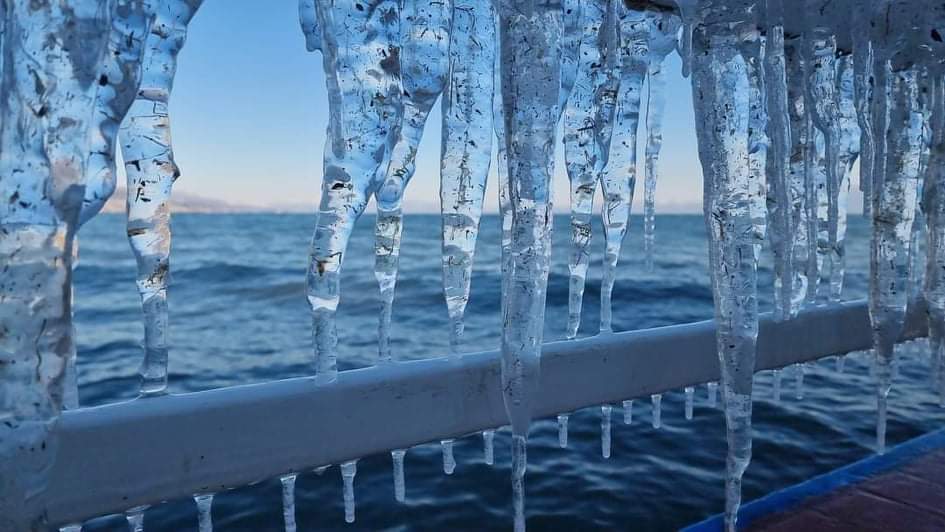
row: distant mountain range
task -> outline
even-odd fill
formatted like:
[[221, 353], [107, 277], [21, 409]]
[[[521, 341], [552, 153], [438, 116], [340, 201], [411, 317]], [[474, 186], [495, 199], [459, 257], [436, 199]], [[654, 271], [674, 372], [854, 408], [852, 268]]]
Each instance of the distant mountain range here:
[[[171, 197], [172, 213], [220, 213], [291, 212], [310, 213], [314, 212], [314, 200], [311, 206], [303, 204], [290, 204], [274, 206], [267, 206], [232, 203], [217, 199], [175, 191]], [[102, 213], [126, 213], [126, 192], [125, 188], [118, 188], [103, 208]]]

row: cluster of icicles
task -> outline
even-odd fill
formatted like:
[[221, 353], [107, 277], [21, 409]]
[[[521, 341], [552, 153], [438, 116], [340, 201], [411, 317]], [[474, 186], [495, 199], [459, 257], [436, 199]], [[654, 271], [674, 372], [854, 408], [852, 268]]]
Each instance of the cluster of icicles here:
[[[870, 300], [879, 402], [878, 450], [884, 449], [886, 398], [891, 384], [893, 354], [913, 288], [923, 272], [935, 374], [943, 373], [942, 341], [945, 336], [945, 104], [940, 35], [934, 26], [945, 14], [934, 2], [879, 0], [858, 3], [839, 33], [822, 0], [806, 0], [789, 24], [795, 35], [786, 38], [783, 0], [680, 0], [673, 6], [616, 0], [300, 0], [300, 20], [308, 49], [323, 54], [330, 111], [321, 197], [306, 283], [312, 313], [316, 384], [329, 386], [337, 379], [336, 318], [343, 261], [354, 225], [373, 196], [377, 204], [375, 272], [380, 288], [379, 363], [392, 363], [390, 327], [404, 219], [401, 204], [428, 116], [437, 100], [442, 102], [441, 186], [443, 287], [450, 321], [451, 356], [459, 357], [474, 254], [495, 136], [502, 231], [502, 389], [512, 431], [515, 530], [525, 530], [524, 487], [527, 436], [538, 384], [551, 239], [553, 152], [562, 126], [571, 213], [568, 339], [578, 336], [597, 184], [603, 196], [604, 257], [600, 332], [611, 331], [610, 299], [635, 187], [637, 141], [644, 87], [646, 136], [644, 234], [647, 267], [652, 267], [655, 192], [659, 165], [665, 57], [677, 49], [692, 82], [721, 367], [720, 384], [727, 428], [726, 527], [733, 530], [740, 498], [740, 483], [751, 454], [751, 393], [758, 325], [757, 264], [766, 241], [775, 259], [775, 317], [788, 320], [806, 305], [839, 299], [843, 284], [847, 199], [855, 161], [872, 223]], [[0, 338], [0, 352], [21, 353], [30, 341], [51, 364], [17, 399], [11, 429], [30, 426], [40, 440], [56, 437], [40, 422], [78, 404], [69, 306], [43, 305], [70, 299], [67, 287], [78, 227], [97, 213], [115, 188], [115, 154], [119, 133], [128, 181], [128, 234], [137, 262], [145, 325], [142, 396], [166, 394], [171, 187], [179, 174], [172, 155], [167, 107], [178, 55], [200, 0], [112, 0], [106, 10], [77, 0], [50, 5], [3, 1], [3, 182], [3, 257], [13, 264], [47, 264], [51, 255], [63, 259], [39, 273], [41, 292], [21, 315], [1, 317], [14, 335]], [[65, 35], [78, 23], [110, 27], [75, 53]], [[354, 461], [342, 465], [347, 521], [354, 521]], [[283, 476], [286, 530], [294, 529], [294, 475]], [[395, 494], [403, 501], [403, 450], [394, 450]], [[202, 530], [209, 530], [212, 495], [198, 495]], [[602, 452], [609, 455], [610, 406], [602, 407]], [[18, 294], [16, 266], [0, 285], [0, 294]], [[443, 442], [444, 470], [454, 468], [451, 439]], [[143, 508], [129, 511], [129, 524], [140, 530]], [[491, 463], [494, 431], [485, 431], [486, 460]], [[567, 442], [567, 414], [559, 416], [561, 443]], [[923, 232], [927, 234], [925, 266], [917, 257]], [[46, 331], [25, 320], [44, 313]], [[49, 400], [26, 402], [38, 386]], [[654, 396], [654, 426], [659, 424], [659, 396]], [[691, 417], [693, 389], [688, 388], [686, 417]]]

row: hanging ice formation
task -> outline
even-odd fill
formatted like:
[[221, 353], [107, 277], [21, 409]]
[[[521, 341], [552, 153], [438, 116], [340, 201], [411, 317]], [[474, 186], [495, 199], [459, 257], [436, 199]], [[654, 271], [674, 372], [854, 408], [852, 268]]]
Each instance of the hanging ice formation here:
[[[398, 61], [402, 85], [403, 117], [383, 180], [376, 193], [377, 213], [375, 228], [375, 274], [380, 290], [380, 311], [378, 333], [378, 355], [381, 362], [391, 362], [390, 335], [393, 302], [397, 276], [403, 224], [402, 203], [404, 191], [416, 170], [416, 154], [429, 113], [446, 86], [450, 69], [450, 30], [453, 8], [451, 0], [408, 0], [402, 3], [399, 56], [390, 58], [391, 63]], [[444, 144], [444, 158], [451, 154], [452, 144]], [[451, 118], [444, 114], [444, 126], [450, 125]], [[449, 177], [443, 175], [445, 186]]]
[[589, 246], [591, 238], [592, 209], [597, 182], [606, 162], [614, 107], [605, 103], [613, 100], [610, 78], [612, 74], [612, 57], [615, 37], [612, 12], [609, 0], [591, 0], [584, 3], [579, 17], [573, 13], [565, 16], [577, 18], [582, 22], [579, 32], [581, 36], [575, 76], [569, 98], [558, 100], [566, 103], [563, 114], [564, 130], [565, 162], [570, 184], [571, 233], [571, 247], [568, 254], [569, 280], [569, 307], [567, 339], [576, 338], [580, 324], [585, 281], [590, 259]]
[[[808, 146], [810, 136], [809, 117], [806, 111], [804, 91], [804, 76], [801, 57], [800, 39], [795, 37], [785, 43], [785, 63], [787, 87], [787, 101], [789, 116], [790, 147], [786, 183], [790, 214], [788, 237], [785, 248], [791, 255], [793, 273], [789, 309], [791, 316], [796, 315], [807, 296], [809, 280], [808, 275], [808, 257], [812, 251], [808, 243], [806, 174], [806, 162]], [[788, 308], [787, 301], [781, 304]]]
[[932, 89], [932, 106], [931, 127], [933, 134], [930, 157], [923, 189], [922, 206], [926, 218], [927, 230], [927, 258], [925, 282], [923, 294], [927, 304], [929, 335], [929, 350], [932, 361], [933, 379], [941, 403], [945, 404], [945, 321], [945, 82], [943, 82], [941, 66], [937, 66]]
[[690, 421], [693, 417], [694, 403], [694, 395], [695, 391], [694, 387], [689, 386], [684, 389], [685, 397], [685, 419]]
[[633, 410], [632, 412], [633, 404], [633, 400], [626, 400], [622, 402], [624, 414], [623, 420], [625, 425], [629, 425], [632, 424], [632, 420]]
[[469, 298], [472, 269], [492, 151], [493, 125], [494, 68], [497, 42], [494, 3], [475, 0], [453, 0], [452, 19], [449, 47], [449, 79], [442, 101], [442, 141], [440, 198], [442, 215], [443, 247], [442, 261], [444, 290], [450, 322], [450, 352], [457, 355], [464, 329], [463, 319]]
[[345, 519], [346, 523], [353, 523], [355, 519], [354, 479], [357, 472], [357, 460], [342, 463], [340, 469], [343, 482], [343, 496]]
[[[65, 0], [54, 2], [5, 2], [0, 5], [0, 139], [0, 279], [0, 385], [0, 521], [1, 530], [47, 530], [41, 499], [59, 446], [58, 417], [64, 404], [64, 377], [67, 364], [75, 352], [72, 321], [71, 269], [74, 237], [77, 230], [84, 193], [91, 129], [100, 68], [109, 33], [111, 13], [96, 3]], [[81, 46], [73, 37], [82, 31]]]
[[610, 405], [601, 405], [601, 449], [602, 457], [606, 459], [611, 457], [612, 406]]
[[281, 477], [282, 495], [283, 519], [285, 532], [295, 532], [297, 528], [296, 522], [295, 499], [295, 489], [297, 474], [289, 474]]
[[187, 26], [203, 0], [169, 0], [161, 4], [146, 39], [140, 86], [121, 128], [122, 150], [127, 178], [127, 235], [137, 263], [137, 287], [141, 299], [144, 318], [144, 357], [140, 370], [142, 396], [164, 394], [167, 386], [168, 342], [168, 319], [167, 294], [170, 271], [171, 232], [170, 227], [170, 197], [173, 184], [181, 173], [174, 160], [171, 142], [168, 106], [177, 65], [177, 57], [186, 39]]
[[661, 428], [661, 410], [662, 394], [651, 394], [651, 420], [652, 428], [657, 429]]
[[405, 485], [404, 462], [406, 451], [402, 449], [392, 450], [391, 453], [393, 465], [393, 473], [395, 500], [399, 502], [405, 502]]
[[212, 515], [212, 507], [214, 495], [212, 494], [203, 494], [194, 496], [195, 503], [198, 511], [198, 532], [213, 532]]
[[655, 236], [655, 193], [659, 172], [659, 159], [662, 146], [662, 125], [665, 106], [665, 73], [663, 69], [664, 60], [677, 46], [681, 21], [678, 15], [668, 11], [654, 11], [648, 11], [650, 23], [648, 47], [647, 100], [646, 115], [647, 140], [645, 154], [644, 207], [644, 242], [645, 264], [647, 271], [652, 271]]
[[765, 42], [759, 31], [759, 21], [754, 17], [734, 29], [739, 35], [739, 50], [746, 63], [750, 85], [749, 102], [750, 109], [748, 129], [749, 184], [748, 197], [755, 261], [759, 260], [767, 229], [767, 212], [766, 173], [768, 140], [766, 131], [767, 127], [767, 117], [764, 66]]
[[[363, 0], [343, 0], [330, 3], [316, 2], [317, 23], [309, 31], [321, 34], [321, 47], [327, 83], [330, 113], [324, 158], [322, 190], [306, 280], [308, 299], [312, 312], [316, 383], [331, 383], [337, 378], [337, 336], [335, 318], [340, 296], [340, 275], [344, 257], [354, 225], [385, 174], [393, 145], [398, 136], [403, 113], [400, 58], [400, 2], [393, 0], [372, 0], [366, 8]], [[307, 43], [314, 41], [313, 33], [307, 33]]]
[[148, 506], [141, 506], [130, 509], [124, 513], [125, 515], [128, 526], [130, 532], [144, 532], [144, 513]]
[[550, 180], [554, 173], [554, 149], [559, 110], [562, 15], [560, 2], [552, 0], [545, 2], [510, 2], [500, 5], [501, 37], [501, 90], [508, 162], [508, 188], [512, 217], [510, 255], [504, 297], [501, 351], [502, 359], [501, 369], [503, 397], [512, 427], [512, 476], [516, 531], [525, 531], [524, 500], [524, 480], [526, 465], [526, 442], [532, 415], [532, 405], [538, 386], [546, 293], [550, 259], [552, 208]]
[[844, 282], [846, 258], [845, 242], [847, 227], [848, 207], [850, 188], [850, 175], [855, 162], [860, 155], [862, 142], [860, 129], [857, 119], [853, 57], [848, 54], [837, 57], [836, 94], [838, 101], [838, 135], [836, 161], [837, 178], [836, 193], [836, 225], [831, 230], [831, 262], [830, 297], [832, 301], [840, 301]]
[[494, 465], [494, 442], [495, 430], [487, 430], [482, 432], [484, 453], [484, 462], [488, 465]]
[[717, 406], [718, 396], [718, 382], [708, 382], [707, 385], [707, 393], [708, 405], [710, 408], [714, 408]]
[[618, 37], [614, 68], [617, 74], [611, 82], [617, 85], [610, 90], [616, 93], [616, 107], [612, 133], [601, 138], [610, 138], [607, 163], [601, 176], [604, 204], [602, 208], [605, 242], [605, 248], [601, 290], [600, 332], [612, 332], [612, 293], [616, 277], [616, 269], [624, 239], [627, 232], [637, 172], [637, 135], [639, 122], [642, 85], [648, 69], [648, 44], [649, 24], [646, 12], [624, 6], [620, 1], [615, 8]]
[[751, 398], [758, 324], [756, 287], [757, 261], [755, 255], [755, 234], [752, 204], [752, 175], [749, 158], [751, 118], [751, 60], [740, 53], [742, 37], [732, 30], [753, 21], [754, 2], [736, 2], [705, 1], [699, 4], [699, 23], [694, 27], [692, 77], [693, 95], [700, 157], [704, 172], [704, 198], [705, 220], [709, 237], [709, 258], [715, 304], [715, 314], [728, 447], [726, 482], [725, 528], [734, 532], [741, 495], [741, 479], [751, 457]]

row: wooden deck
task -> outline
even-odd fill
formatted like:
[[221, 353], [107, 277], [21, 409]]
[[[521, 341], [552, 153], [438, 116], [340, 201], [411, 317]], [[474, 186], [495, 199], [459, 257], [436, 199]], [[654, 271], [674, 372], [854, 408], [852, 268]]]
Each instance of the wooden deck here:
[[[945, 531], [945, 430], [939, 430], [894, 447], [884, 455], [871, 457], [746, 504], [739, 513], [739, 530], [758, 532], [834, 532], [838, 531], [887, 532], [906, 532]], [[714, 517], [686, 528], [684, 532], [705, 532], [722, 530], [721, 516]]]

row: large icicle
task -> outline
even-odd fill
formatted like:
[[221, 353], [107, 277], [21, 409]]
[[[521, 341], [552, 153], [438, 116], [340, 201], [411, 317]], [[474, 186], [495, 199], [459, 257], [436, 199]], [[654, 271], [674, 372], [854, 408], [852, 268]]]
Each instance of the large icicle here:
[[212, 513], [212, 507], [214, 496], [213, 494], [203, 494], [193, 496], [198, 510], [198, 532], [213, 532]]
[[140, 368], [142, 396], [159, 395], [166, 392], [168, 355], [168, 317], [167, 294], [170, 271], [171, 232], [170, 225], [170, 198], [172, 187], [180, 173], [172, 152], [168, 106], [177, 65], [177, 57], [185, 42], [188, 25], [203, 0], [167, 0], [156, 12], [156, 17], [146, 38], [141, 81], [137, 96], [121, 126], [122, 150], [127, 178], [127, 235], [137, 263], [137, 284], [144, 316], [144, 358]]
[[812, 251], [808, 242], [806, 178], [806, 159], [809, 140], [809, 118], [805, 110], [804, 76], [801, 58], [801, 43], [798, 37], [785, 42], [785, 58], [791, 147], [788, 160], [787, 188], [790, 203], [789, 240], [785, 246], [791, 255], [793, 265], [792, 286], [790, 302], [783, 305], [789, 305], [791, 316], [796, 315], [806, 298], [809, 282], [807, 273], [808, 257]]
[[586, 275], [590, 259], [591, 221], [593, 204], [597, 181], [608, 157], [600, 134], [611, 129], [613, 106], [603, 104], [608, 100], [613, 101], [612, 85], [609, 81], [613, 64], [611, 57], [615, 37], [609, 0], [591, 0], [584, 4], [582, 13], [583, 23], [576, 77], [563, 114], [564, 130], [565, 161], [570, 183], [571, 247], [569, 254], [569, 313], [566, 338], [576, 338], [580, 324]]
[[759, 260], [767, 229], [767, 209], [766, 176], [768, 137], [766, 132], [767, 126], [766, 92], [765, 88], [764, 65], [765, 43], [759, 31], [757, 21], [753, 18], [735, 29], [739, 37], [739, 50], [746, 63], [750, 84], [749, 103], [750, 107], [748, 147], [749, 167], [749, 193], [748, 197], [754, 243], [753, 248], [756, 261]]
[[[808, 201], [816, 197], [818, 218], [817, 227], [818, 272], [820, 278], [827, 278], [826, 273], [829, 269], [832, 280], [834, 268], [840, 269], [832, 263], [838, 246], [839, 189], [841, 176], [844, 172], [839, 152], [839, 145], [842, 133], [840, 119], [839, 99], [837, 93], [837, 51], [836, 38], [815, 15], [817, 0], [809, 0], [807, 10], [808, 20], [804, 35], [804, 63], [806, 74], [807, 107], [813, 125], [823, 137], [826, 163], [823, 169], [820, 164], [819, 146], [814, 145], [818, 152], [815, 159], [809, 159], [808, 178], [818, 178], [813, 181], [815, 196], [808, 196]], [[826, 199], [826, 243], [822, 236], [824, 229], [822, 221], [821, 205]], [[826, 188], [821, 189], [821, 175]], [[831, 288], [828, 281], [825, 288]]]
[[664, 11], [648, 11], [650, 22], [648, 48], [647, 100], [646, 115], [647, 141], [645, 153], [644, 208], [644, 242], [645, 264], [647, 271], [652, 271], [655, 235], [655, 194], [659, 173], [659, 159], [662, 146], [662, 125], [665, 106], [665, 87], [666, 83], [663, 63], [667, 55], [676, 49], [681, 22], [680, 18], [675, 13]]
[[933, 134], [932, 145], [926, 177], [923, 188], [922, 207], [925, 214], [927, 227], [927, 260], [924, 293], [928, 311], [929, 342], [933, 371], [933, 381], [936, 385], [941, 401], [945, 401], [945, 84], [939, 71], [934, 80], [932, 91], [932, 109], [931, 127]]
[[709, 236], [709, 255], [715, 304], [715, 313], [728, 446], [725, 519], [726, 529], [734, 532], [741, 495], [741, 479], [751, 457], [751, 398], [758, 324], [756, 290], [757, 262], [755, 258], [750, 196], [751, 192], [749, 161], [750, 93], [749, 66], [739, 52], [739, 36], [733, 31], [738, 24], [750, 21], [753, 1], [719, 10], [721, 2], [704, 2], [702, 24], [696, 27], [693, 39], [693, 92], [700, 157], [704, 171], [704, 199], [705, 219]]
[[794, 285], [793, 222], [793, 194], [788, 170], [791, 150], [791, 128], [786, 71], [783, 20], [783, 0], [766, 0], [766, 39], [764, 53], [764, 83], [767, 114], [767, 136], [770, 143], [766, 163], [767, 233], [774, 261], [774, 315], [776, 319], [785, 319], [791, 316]]
[[526, 466], [526, 442], [532, 415], [532, 404], [538, 385], [547, 283], [549, 270], [552, 223], [551, 179], [554, 173], [554, 150], [559, 109], [562, 15], [560, 1], [520, 0], [503, 4], [500, 9], [502, 94], [507, 147], [509, 192], [512, 220], [509, 269], [506, 273], [501, 350], [504, 400], [513, 432], [512, 474], [516, 532], [525, 530], [524, 499], [524, 478]]
[[[878, 82], [875, 98], [886, 99], [887, 103], [878, 102], [879, 116], [874, 116], [874, 127], [885, 127], [888, 133], [881, 149], [877, 149], [876, 156], [885, 159], [881, 173], [874, 170], [870, 278], [870, 309], [876, 366], [878, 411], [877, 430], [877, 449], [881, 454], [885, 449], [885, 438], [887, 398], [891, 385], [894, 347], [901, 333], [910, 291], [908, 286], [910, 259], [911, 230], [915, 214], [919, 178], [919, 163], [923, 133], [922, 116], [918, 108], [918, 91], [915, 67], [891, 71], [888, 59], [882, 57], [876, 73]], [[882, 78], [888, 79], [888, 100], [884, 94]]]
[[109, 12], [96, 3], [62, 0], [55, 2], [0, 2], [0, 171], [0, 313], [0, 480], [0, 530], [47, 530], [42, 497], [58, 447], [58, 417], [63, 407], [65, 367], [75, 352], [72, 319], [71, 270], [74, 240], [84, 196], [90, 132], [102, 58], [109, 32]]
[[840, 301], [844, 280], [846, 255], [845, 244], [850, 186], [850, 176], [853, 166], [861, 151], [861, 132], [858, 124], [855, 98], [853, 58], [849, 55], [843, 55], [837, 59], [837, 85], [839, 136], [837, 144], [836, 224], [831, 235], [831, 264], [830, 297], [832, 301]]
[[[579, 66], [582, 60], [581, 55], [584, 36], [585, 4], [588, 0], [560, 0], [562, 15], [561, 55], [561, 74], [558, 105], [560, 112], [564, 110], [577, 79]], [[589, 0], [593, 2], [597, 0]]]
[[482, 211], [483, 201], [491, 160], [493, 129], [494, 68], [496, 52], [495, 10], [492, 3], [475, 0], [454, 0], [449, 49], [450, 74], [442, 105], [442, 143], [440, 196], [441, 200], [443, 249], [442, 260], [444, 293], [450, 320], [450, 345], [452, 354], [458, 352], [464, 328], [463, 318], [469, 298], [473, 261]]
[[339, 0], [317, 3], [318, 26], [321, 30], [321, 47], [328, 89], [330, 114], [324, 157], [322, 189], [317, 220], [311, 246], [310, 265], [307, 274], [307, 293], [312, 312], [316, 381], [322, 383], [335, 381], [337, 374], [337, 337], [335, 317], [340, 297], [340, 276], [344, 255], [354, 226], [387, 168], [392, 145], [398, 136], [403, 110], [401, 97], [399, 0]]
[[378, 355], [381, 362], [391, 362], [390, 333], [395, 286], [397, 279], [403, 220], [402, 209], [403, 194], [416, 169], [416, 154], [429, 113], [447, 84], [450, 67], [450, 27], [453, 10], [451, 0], [408, 0], [402, 3], [399, 66], [403, 91], [403, 119], [397, 140], [391, 153], [386, 175], [376, 194], [377, 214], [375, 229], [375, 276], [379, 284], [381, 305], [378, 330]]
[[869, 218], [872, 205], [872, 174], [874, 166], [874, 151], [871, 106], [874, 80], [872, 75], [873, 61], [873, 53], [870, 24], [870, 8], [851, 10], [850, 36], [853, 44], [853, 58], [855, 105], [858, 123], [861, 131], [860, 164], [859, 170], [860, 188], [863, 194], [863, 211], [865, 216]]
[[617, 19], [618, 45], [615, 57], [619, 88], [616, 92], [617, 109], [609, 145], [609, 155], [606, 166], [601, 176], [604, 204], [602, 208], [605, 242], [605, 248], [601, 292], [600, 332], [612, 332], [612, 293], [616, 277], [616, 269], [624, 239], [627, 233], [637, 173], [637, 142], [642, 86], [648, 67], [648, 42], [649, 24], [646, 12], [626, 7], [619, 1], [616, 8]]

